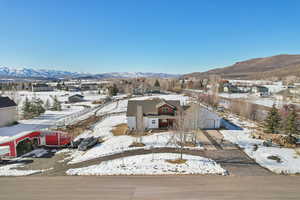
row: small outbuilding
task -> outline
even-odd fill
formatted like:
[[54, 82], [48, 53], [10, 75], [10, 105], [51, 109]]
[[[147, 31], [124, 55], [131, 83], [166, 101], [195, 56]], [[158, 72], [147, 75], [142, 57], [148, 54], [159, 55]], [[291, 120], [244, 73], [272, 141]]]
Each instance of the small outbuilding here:
[[17, 114], [18, 116], [17, 110], [17, 106], [15, 102], [8, 97], [1, 97], [0, 95], [0, 127], [10, 125], [17, 121]]
[[73, 95], [69, 97], [68, 98], [68, 102], [71, 103], [83, 102], [84, 100], [84, 96], [78, 94], [74, 94], [76, 95]]

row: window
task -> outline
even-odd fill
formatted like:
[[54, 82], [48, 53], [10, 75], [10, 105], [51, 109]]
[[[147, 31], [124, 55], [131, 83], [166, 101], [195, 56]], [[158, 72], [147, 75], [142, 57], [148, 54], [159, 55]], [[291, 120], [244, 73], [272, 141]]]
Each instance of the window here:
[[169, 111], [170, 110], [166, 107], [162, 107], [162, 112], [164, 113], [168, 113]]

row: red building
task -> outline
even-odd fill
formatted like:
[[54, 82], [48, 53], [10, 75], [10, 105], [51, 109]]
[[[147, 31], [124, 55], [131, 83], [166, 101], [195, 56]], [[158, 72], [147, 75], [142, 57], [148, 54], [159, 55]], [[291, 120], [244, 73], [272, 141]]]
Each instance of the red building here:
[[9, 146], [9, 153], [4, 155], [0, 155], [0, 156], [4, 156], [15, 157], [22, 155], [32, 150], [36, 147], [41, 146], [49, 146], [58, 147], [67, 145], [71, 142], [71, 138], [68, 133], [57, 131], [26, 131], [28, 132], [23, 132], [0, 141], [0, 146]]

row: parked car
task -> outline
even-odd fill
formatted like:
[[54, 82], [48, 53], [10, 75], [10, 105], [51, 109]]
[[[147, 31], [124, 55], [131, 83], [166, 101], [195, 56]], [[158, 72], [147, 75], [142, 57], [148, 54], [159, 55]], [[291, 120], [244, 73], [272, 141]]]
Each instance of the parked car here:
[[84, 139], [85, 138], [81, 138], [75, 141], [72, 141], [70, 147], [73, 148], [78, 148], [78, 147], [80, 144]]
[[96, 138], [92, 136], [93, 137], [90, 137], [83, 139], [79, 145], [78, 146], [78, 150], [83, 151], [88, 150], [86, 149], [90, 148], [98, 143], [98, 138]]
[[221, 106], [218, 106], [217, 109], [218, 112], [224, 112], [225, 110], [225, 108]]

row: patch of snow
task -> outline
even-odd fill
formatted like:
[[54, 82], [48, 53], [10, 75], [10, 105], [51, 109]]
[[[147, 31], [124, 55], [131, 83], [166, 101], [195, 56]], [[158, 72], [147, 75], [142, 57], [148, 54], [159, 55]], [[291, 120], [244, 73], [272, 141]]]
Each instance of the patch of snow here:
[[[14, 168], [19, 168], [24, 166], [21, 164], [8, 164], [10, 165], [5, 165], [0, 167], [0, 176], [25, 176], [33, 174], [38, 173], [45, 171], [46, 170], [22, 170], [16, 169]], [[50, 170], [49, 168], [48, 170]]]
[[154, 153], [156, 154], [139, 155], [122, 158], [108, 161], [102, 162], [98, 165], [93, 165], [88, 167], [71, 169], [67, 170], [65, 174], [72, 175], [152, 175], [175, 174], [214, 174], [225, 175], [228, 173], [221, 166], [214, 161], [210, 159], [198, 156], [193, 156], [184, 154], [182, 158], [188, 160], [182, 164], [171, 164], [165, 160], [172, 159], [170, 160], [178, 159], [180, 155], [172, 153]]

